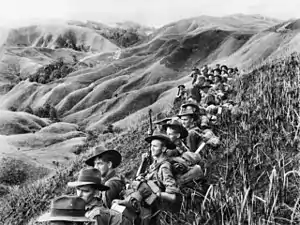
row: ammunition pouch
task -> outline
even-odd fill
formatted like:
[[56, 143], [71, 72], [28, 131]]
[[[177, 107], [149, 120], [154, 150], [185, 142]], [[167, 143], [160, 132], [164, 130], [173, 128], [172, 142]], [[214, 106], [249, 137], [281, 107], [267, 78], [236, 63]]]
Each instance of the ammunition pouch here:
[[129, 201], [132, 198], [137, 200], [140, 204], [145, 203], [149, 206], [150, 206], [154, 203], [157, 198], [157, 193], [161, 191], [159, 187], [156, 185], [154, 181], [150, 180], [146, 181], [133, 181], [131, 185], [131, 189], [126, 191], [126, 197], [124, 201], [121, 202], [126, 205], [125, 203]]
[[150, 220], [152, 212], [151, 207], [158, 197], [157, 193], [161, 191], [159, 187], [155, 183], [155, 182], [151, 180], [147, 181], [146, 180], [142, 181], [133, 181], [131, 185], [131, 189], [126, 191], [127, 195], [124, 200], [118, 200], [117, 203], [113, 203], [111, 209], [120, 212], [124, 216], [131, 221], [136, 221], [139, 217], [143, 221], [147, 223], [146, 221]]

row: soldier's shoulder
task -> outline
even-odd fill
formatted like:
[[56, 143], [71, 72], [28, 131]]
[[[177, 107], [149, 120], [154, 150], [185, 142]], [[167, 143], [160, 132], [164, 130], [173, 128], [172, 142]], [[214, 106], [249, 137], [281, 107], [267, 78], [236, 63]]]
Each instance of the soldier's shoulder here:
[[162, 162], [159, 168], [162, 169], [166, 169], [171, 170], [171, 162], [167, 160], [163, 162]]

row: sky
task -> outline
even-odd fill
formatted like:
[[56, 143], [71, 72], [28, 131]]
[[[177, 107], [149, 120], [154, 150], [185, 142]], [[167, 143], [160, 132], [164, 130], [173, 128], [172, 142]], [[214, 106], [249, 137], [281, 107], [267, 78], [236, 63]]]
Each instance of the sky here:
[[106, 24], [124, 21], [133, 21], [144, 25], [157, 27], [182, 19], [204, 15], [215, 16], [222, 16], [241, 13], [244, 14], [259, 14], [270, 17], [286, 20], [292, 18], [300, 18], [300, 0], [286, 0], [282, 1], [274, 0], [46, 0], [0, 0], [0, 27], [13, 27], [45, 22], [44, 21], [58, 22], [64, 20], [92, 20]]

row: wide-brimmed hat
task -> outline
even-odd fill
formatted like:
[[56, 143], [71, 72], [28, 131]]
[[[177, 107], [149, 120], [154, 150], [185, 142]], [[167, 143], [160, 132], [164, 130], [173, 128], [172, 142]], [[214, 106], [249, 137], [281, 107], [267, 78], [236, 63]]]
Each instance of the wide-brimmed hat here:
[[222, 71], [224, 67], [224, 71], [225, 69], [227, 72], [228, 68], [226, 65], [222, 65], [220, 68]]
[[198, 119], [197, 115], [193, 110], [189, 109], [185, 110], [181, 110], [179, 114], [177, 115], [180, 119], [182, 116], [192, 116], [196, 121]]
[[68, 185], [70, 187], [78, 187], [88, 185], [92, 185], [97, 189], [101, 191], [104, 191], [109, 190], [109, 187], [102, 184], [101, 176], [101, 172], [97, 169], [93, 168], [85, 168], [80, 171], [77, 181], [72, 182], [68, 182], [67, 186]]
[[205, 115], [206, 113], [206, 111], [204, 107], [201, 107], [197, 104], [193, 102], [187, 102], [181, 105], [181, 109], [184, 109], [189, 106], [193, 107], [195, 109], [195, 113], [198, 113], [200, 115]]
[[154, 121], [153, 124], [156, 124], [161, 125], [165, 124], [173, 119], [171, 118], [173, 117], [168, 117], [166, 118]]
[[146, 138], [145, 139], [146, 142], [151, 143], [152, 140], [159, 140], [164, 142], [167, 148], [171, 150], [176, 148], [176, 146], [167, 135], [159, 132], [154, 132], [153, 135]]
[[179, 87], [178, 88], [182, 87], [185, 88], [185, 85], [181, 84], [177, 86]]
[[166, 129], [169, 127], [172, 129], [176, 130], [179, 134], [180, 132], [180, 138], [186, 138], [188, 136], [188, 132], [186, 128], [178, 121], [176, 120], [172, 120], [170, 123], [166, 124], [163, 125], [163, 128]]
[[84, 222], [89, 222], [93, 221], [86, 217], [85, 216], [86, 211], [85, 210], [86, 203], [85, 202], [82, 198], [75, 196], [61, 196], [59, 197], [54, 199], [51, 203], [50, 211], [44, 214], [37, 219], [38, 222], [55, 221], [65, 221]]
[[193, 107], [195, 110], [195, 112], [199, 112], [199, 108], [198, 104], [197, 104], [193, 102], [186, 102], [182, 104], [181, 107], [182, 108], [184, 109], [185, 108], [189, 106]]
[[94, 166], [94, 160], [99, 157], [100, 158], [105, 155], [111, 155], [112, 157], [111, 156], [112, 163], [112, 167], [115, 168], [120, 165], [121, 161], [122, 161], [122, 157], [120, 153], [118, 151], [114, 150], [109, 150], [104, 147], [105, 146], [100, 145], [100, 146], [95, 147], [93, 151], [93, 155], [85, 161], [86, 164], [90, 166]]

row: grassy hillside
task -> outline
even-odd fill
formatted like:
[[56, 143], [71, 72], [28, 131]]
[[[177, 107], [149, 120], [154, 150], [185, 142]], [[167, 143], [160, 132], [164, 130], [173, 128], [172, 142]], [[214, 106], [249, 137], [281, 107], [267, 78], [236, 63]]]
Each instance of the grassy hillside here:
[[[300, 146], [299, 131], [299, 99], [300, 95], [299, 82], [299, 67], [300, 59], [298, 56], [284, 59], [280, 61], [265, 65], [237, 79], [235, 83], [236, 95], [232, 97], [238, 102], [240, 114], [225, 114], [222, 119], [222, 124], [214, 129], [216, 134], [221, 137], [222, 145], [219, 149], [211, 152], [207, 155], [204, 164], [206, 171], [206, 184], [202, 183], [196, 191], [186, 190], [186, 201], [180, 214], [174, 215], [164, 214], [164, 224], [191, 224], [195, 220], [200, 224], [296, 224], [300, 222], [298, 205], [300, 197], [299, 192], [299, 181], [298, 177], [299, 161], [298, 151]], [[89, 153], [87, 152], [76, 160], [67, 168], [57, 170], [57, 174], [51, 178], [23, 187], [17, 188], [9, 195], [4, 197], [0, 206], [0, 216], [2, 224], [26, 224], [31, 220], [30, 224], [35, 224], [33, 218], [45, 210], [49, 204], [50, 199], [63, 193], [68, 193], [72, 191], [66, 188], [66, 183], [74, 178], [74, 174], [82, 167], [82, 163]], [[143, 123], [137, 128], [116, 136], [108, 135], [99, 137], [98, 141], [104, 141], [109, 148], [114, 148], [120, 151], [124, 159], [120, 170], [128, 179], [134, 175], [142, 152], [146, 150], [147, 146], [143, 140], [147, 129], [147, 124]]]
[[[37, 69], [35, 65], [49, 63], [49, 59], [57, 59], [58, 55], [63, 56], [68, 64], [74, 54], [78, 57], [79, 63], [92, 64], [91, 68], [76, 66], [76, 71], [46, 84], [21, 82], [0, 98], [4, 99], [0, 104], [0, 108], [7, 109], [14, 107], [19, 111], [29, 107], [36, 109], [47, 103], [55, 107], [63, 121], [76, 123], [88, 126], [98, 120], [100, 115], [104, 114], [104, 118], [93, 127], [100, 128], [110, 123], [114, 123], [127, 118], [129, 113], [138, 115], [140, 111], [153, 104], [153, 99], [163, 101], [162, 95], [180, 83], [188, 81], [180, 79], [188, 74], [191, 67], [195, 65], [210, 64], [214, 63], [218, 60], [227, 59], [235, 66], [243, 65], [247, 66], [266, 59], [273, 52], [278, 50], [277, 45], [284, 39], [279, 35], [275, 42], [270, 42], [272, 32], [266, 33], [265, 29], [275, 25], [278, 21], [265, 19], [254, 16], [235, 15], [231, 17], [218, 18], [210, 17], [200, 17], [175, 22], [167, 25], [157, 30], [140, 43], [130, 47], [123, 49], [113, 47], [105, 41], [101, 42], [104, 47], [98, 46], [97, 41], [100, 36], [97, 32], [107, 29], [104, 25], [91, 22], [85, 24], [67, 25], [58, 27], [53, 25], [28, 27], [12, 31], [7, 40], [9, 46], [20, 45], [6, 49], [12, 54], [5, 54], [5, 61], [18, 64], [20, 60], [15, 60], [21, 57], [26, 59], [20, 66], [21, 74], [26, 64], [27, 72]], [[152, 96], [149, 101], [143, 103], [143, 98], [136, 97], [144, 94], [147, 89], [157, 90], [156, 84], [169, 81], [158, 91], [161, 95], [157, 96], [153, 93], [148, 94]], [[57, 48], [57, 39], [61, 36], [75, 44], [75, 38], [77, 48], [70, 46], [61, 46]], [[93, 47], [87, 52], [78, 50], [77, 47], [83, 43]], [[260, 42], [269, 43], [270, 48], [262, 47]], [[82, 119], [87, 112], [88, 116], [82, 124]], [[252, 57], [254, 50], [261, 53]], [[47, 41], [50, 34], [53, 36], [51, 41]], [[135, 102], [136, 107], [131, 107], [131, 102]], [[127, 104], [121, 107], [120, 102]], [[96, 85], [92, 88], [87, 88], [91, 85]], [[34, 66], [29, 68], [28, 64]], [[7, 90], [5, 85], [3, 91]], [[23, 43], [24, 47], [19, 46]]]

